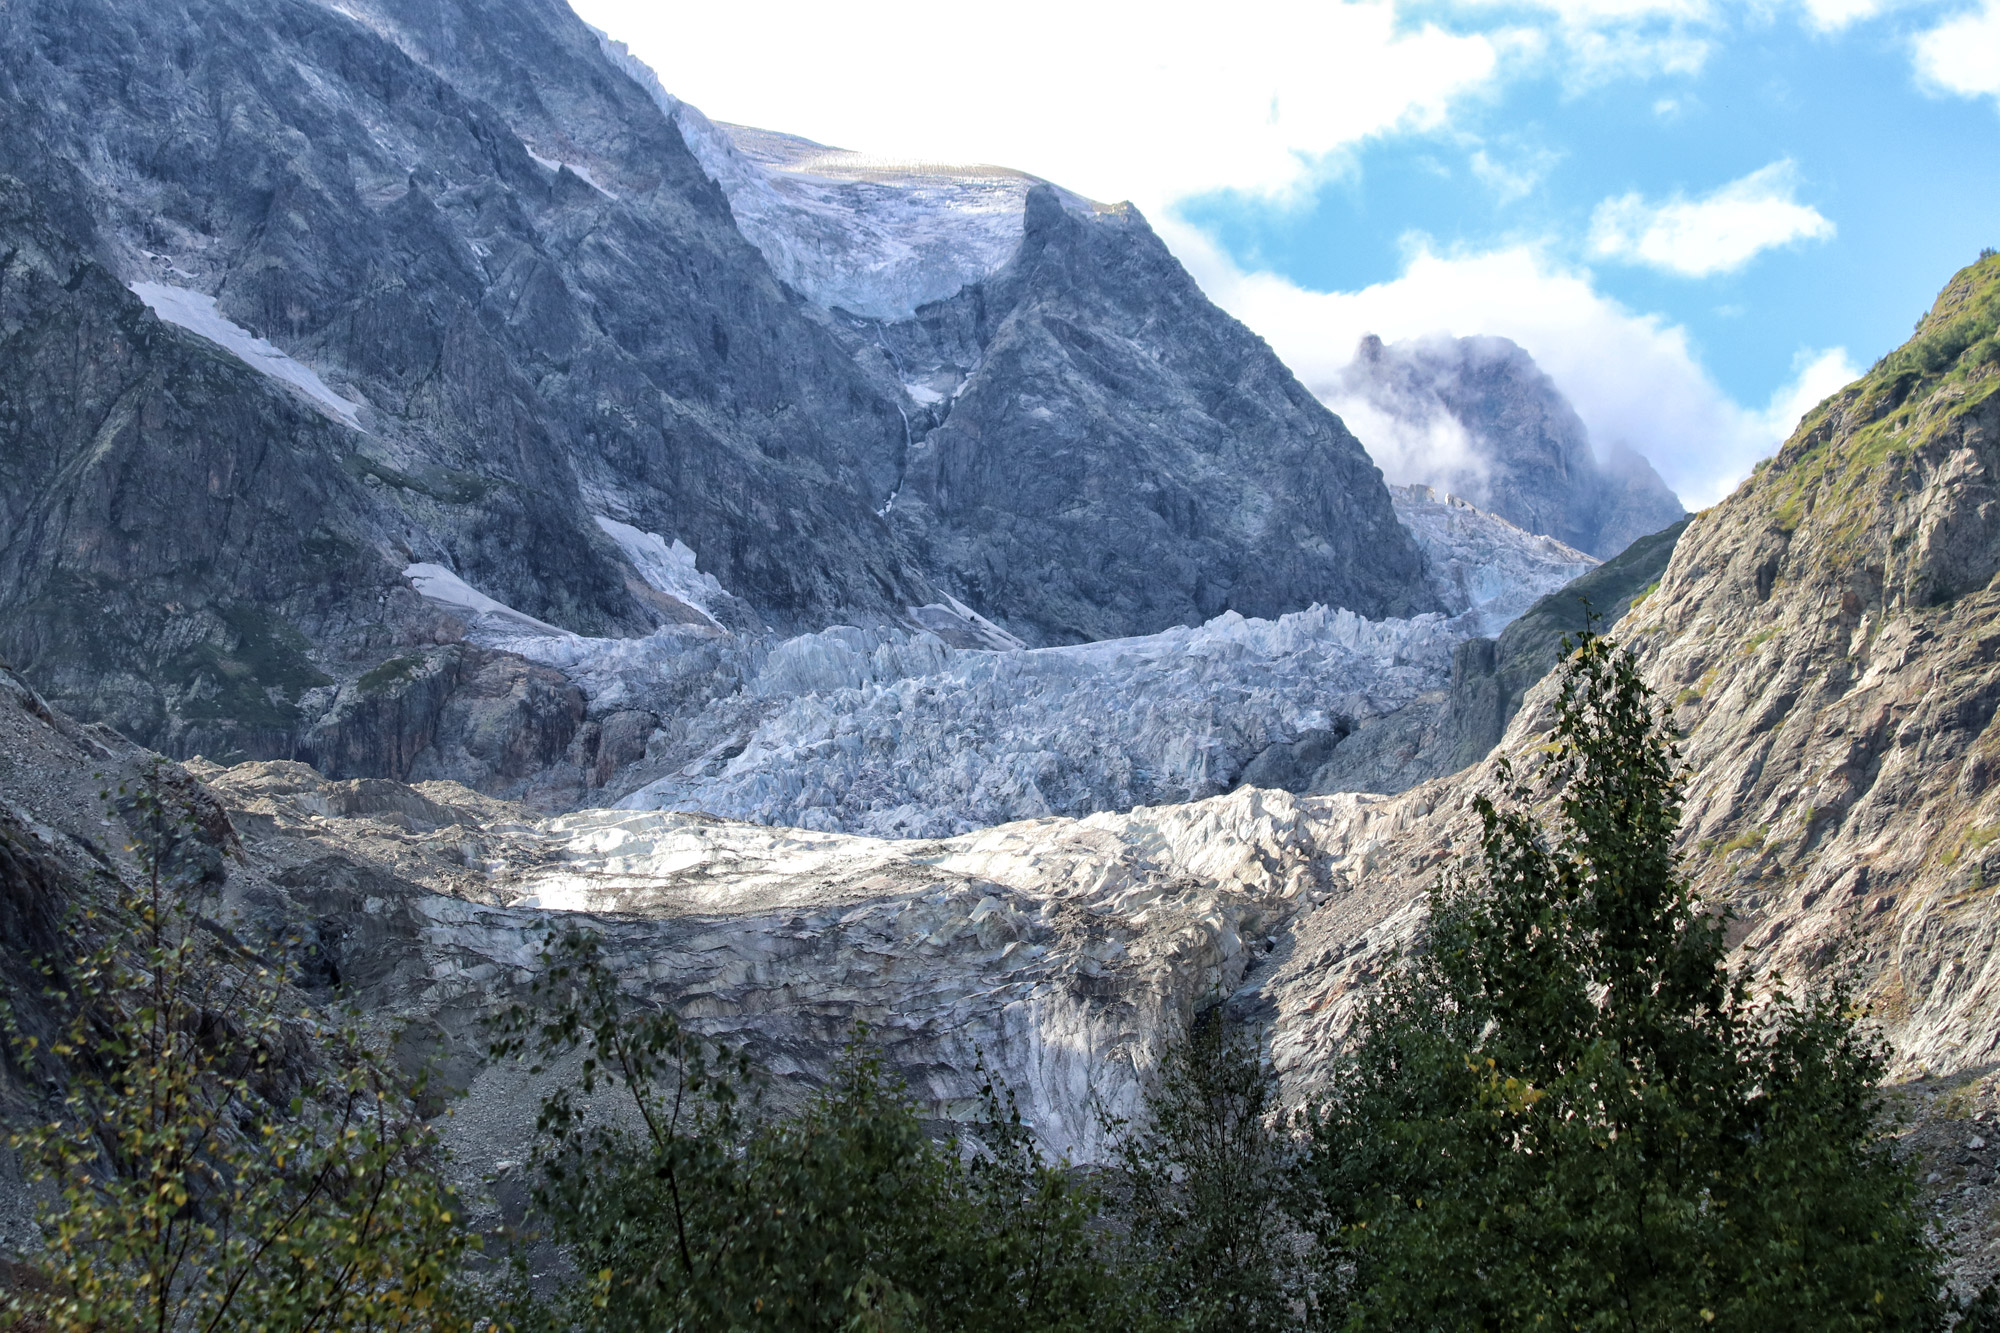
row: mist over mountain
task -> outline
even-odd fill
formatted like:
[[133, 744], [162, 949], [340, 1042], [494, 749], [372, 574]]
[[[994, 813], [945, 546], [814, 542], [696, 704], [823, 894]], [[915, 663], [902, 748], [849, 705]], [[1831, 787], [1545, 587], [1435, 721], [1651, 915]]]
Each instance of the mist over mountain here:
[[1683, 506], [1645, 458], [1615, 440], [1595, 448], [1582, 421], [1549, 377], [1520, 346], [1505, 338], [1435, 336], [1389, 344], [1371, 335], [1361, 341], [1354, 360], [1323, 393], [1360, 429], [1373, 456], [1392, 481], [1425, 484], [1458, 494], [1532, 532], [1546, 534], [1605, 559], [1616, 555], [1638, 538], [1661, 530], [1686, 515]]

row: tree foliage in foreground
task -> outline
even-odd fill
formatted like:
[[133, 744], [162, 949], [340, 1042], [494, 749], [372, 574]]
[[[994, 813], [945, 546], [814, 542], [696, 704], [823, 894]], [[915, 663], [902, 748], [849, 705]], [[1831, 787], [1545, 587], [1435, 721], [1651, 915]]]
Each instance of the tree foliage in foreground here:
[[1294, 1145], [1276, 1122], [1275, 1078], [1263, 1061], [1255, 1032], [1231, 1026], [1219, 1006], [1198, 1015], [1187, 1031], [1167, 1046], [1138, 1124], [1121, 1126], [1114, 1159], [1129, 1191], [1124, 1216], [1132, 1241], [1128, 1259], [1145, 1295], [1148, 1316], [1159, 1328], [1198, 1333], [1260, 1333], [1297, 1327], [1308, 1291], [1299, 1234], [1288, 1209], [1299, 1156]]
[[547, 1062], [574, 1059], [575, 1078], [544, 1101], [535, 1205], [549, 1236], [569, 1251], [582, 1276], [563, 1293], [549, 1317], [595, 1330], [854, 1329], [964, 1331], [1117, 1327], [1121, 1293], [1096, 1249], [1094, 1196], [1071, 1185], [1061, 1166], [1043, 1160], [1009, 1100], [988, 1086], [985, 1118], [968, 1144], [932, 1141], [908, 1095], [857, 1037], [825, 1086], [787, 1116], [756, 1115], [747, 1066], [703, 1046], [667, 1010], [642, 1008], [625, 999], [588, 933], [554, 939], [538, 1005], [517, 1007], [504, 1021], [496, 1052]]
[[[469, 1326], [452, 1310], [452, 1277], [469, 1245], [436, 1170], [437, 1150], [404, 1085], [351, 1030], [282, 1019], [283, 977], [198, 915], [172, 856], [186, 824], [151, 782], [131, 798], [140, 884], [124, 890], [109, 911], [81, 914], [71, 928], [86, 946], [74, 960], [48, 966], [51, 1001], [70, 1016], [51, 1043], [24, 1034], [8, 1019], [17, 1059], [31, 1070], [52, 1057], [69, 1076], [58, 1116], [12, 1137], [33, 1178], [49, 1182], [57, 1201], [44, 1210], [45, 1250], [27, 1259], [27, 1278], [6, 1301], [5, 1323], [75, 1333], [450, 1329]], [[285, 1055], [301, 1056], [301, 1023], [319, 1028], [310, 1064], [288, 1069]]]
[[[1435, 892], [1426, 947], [1370, 1008], [1331, 1098], [1311, 1117], [1312, 1165], [1329, 1241], [1352, 1329], [1893, 1330], [1941, 1327], [1939, 1258], [1927, 1237], [1912, 1176], [1885, 1138], [1881, 1052], [1838, 988], [1760, 995], [1725, 961], [1724, 922], [1697, 901], [1673, 853], [1684, 780], [1677, 749], [1628, 653], [1588, 634], [1564, 668], [1554, 742], [1536, 787], [1510, 782], [1506, 808], [1482, 800], [1483, 873]], [[1536, 796], [1553, 797], [1557, 817], [1547, 829], [1530, 813]]]

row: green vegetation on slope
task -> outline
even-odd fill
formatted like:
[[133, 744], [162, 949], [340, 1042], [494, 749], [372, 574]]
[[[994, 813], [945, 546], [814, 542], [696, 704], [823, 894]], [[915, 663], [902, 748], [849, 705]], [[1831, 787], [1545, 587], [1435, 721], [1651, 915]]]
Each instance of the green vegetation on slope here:
[[1908, 342], [1876, 363], [1867, 374], [1811, 410], [1770, 466], [1761, 467], [1752, 484], [1767, 491], [1774, 526], [1789, 534], [1823, 503], [1835, 506], [1823, 528], [1834, 550], [1858, 548], [1869, 528], [1870, 500], [1895, 478], [1882, 472], [1882, 464], [1917, 449], [2000, 390], [2000, 255], [1988, 254], [1953, 276]]

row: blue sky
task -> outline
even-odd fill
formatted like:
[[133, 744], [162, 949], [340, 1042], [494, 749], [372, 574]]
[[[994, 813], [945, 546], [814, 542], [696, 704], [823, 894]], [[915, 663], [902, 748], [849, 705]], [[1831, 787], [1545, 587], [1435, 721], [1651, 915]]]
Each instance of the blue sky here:
[[[1663, 311], [1690, 329], [1721, 387], [1743, 400], [1764, 401], [1790, 378], [1798, 349], [1836, 345], [1867, 362], [1902, 340], [1927, 297], [1984, 245], [2000, 244], [2000, 118], [1990, 100], [1938, 95], [1917, 85], [1902, 26], [1888, 20], [1820, 34], [1800, 22], [1768, 17], [1743, 23], [1691, 73], [1663, 73], [1572, 88], [1553, 70], [1519, 80], [1490, 102], [1470, 104], [1440, 130], [1373, 140], [1353, 154], [1353, 163], [1295, 207], [1278, 209], [1243, 191], [1213, 191], [1180, 201], [1179, 214], [1215, 238], [1240, 266], [1273, 270], [1310, 289], [1352, 289], [1394, 278], [1413, 235], [1444, 249], [1475, 249], [1506, 241], [1544, 242], [1578, 263], [1592, 263], [1604, 293], [1636, 309]], [[1790, 163], [1784, 191], [1829, 224], [1713, 273], [1692, 275], [1591, 251], [1592, 214], [1606, 198], [1700, 196], [1775, 164]]]
[[[1900, 341], [1949, 274], [2000, 240], [2000, 0], [1810, 0], [1730, 6], [1695, 0], [1557, 0], [1525, 4], [1243, 1], [1230, 7], [1023, 2], [1002, 13], [889, 0], [686, 8], [619, 0], [575, 0], [579, 11], [652, 64], [668, 87], [711, 114], [868, 151], [1019, 166], [1099, 198], [1134, 198], [1212, 295], [1264, 335], [1339, 410], [1334, 380], [1360, 334], [1501, 333], [1525, 344], [1570, 396], [1600, 441], [1616, 437], [1648, 453], [1692, 505], [1713, 501], [1783, 436], [1802, 409]], [[1381, 460], [1396, 449], [1361, 433]]]

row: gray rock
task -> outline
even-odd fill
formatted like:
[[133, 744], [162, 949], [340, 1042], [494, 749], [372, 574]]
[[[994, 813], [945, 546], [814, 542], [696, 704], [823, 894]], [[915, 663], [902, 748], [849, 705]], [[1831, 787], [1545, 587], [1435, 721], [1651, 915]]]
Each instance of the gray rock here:
[[964, 598], [1030, 642], [1065, 643], [1141, 634], [1208, 620], [1226, 609], [1266, 619], [1315, 601], [1382, 618], [1436, 609], [1415, 544], [1397, 522], [1378, 472], [1346, 428], [1299, 383], [1260, 339], [1209, 303], [1133, 207], [1079, 208], [1046, 186], [1027, 193], [1022, 248], [997, 275], [894, 326], [852, 320], [854, 338], [878, 342], [892, 353], [901, 376], [951, 387], [912, 447], [890, 518]]

